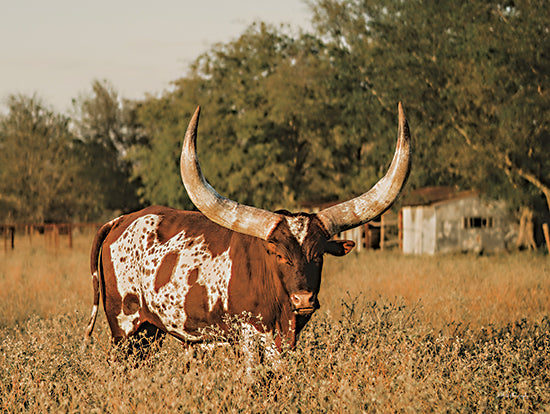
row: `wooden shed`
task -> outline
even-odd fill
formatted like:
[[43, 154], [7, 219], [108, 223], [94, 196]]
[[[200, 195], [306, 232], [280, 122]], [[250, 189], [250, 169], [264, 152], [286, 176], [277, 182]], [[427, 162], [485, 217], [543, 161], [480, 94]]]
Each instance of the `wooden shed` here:
[[403, 252], [411, 254], [428, 254], [462, 252], [493, 252], [505, 249], [507, 240], [513, 235], [514, 224], [504, 202], [482, 198], [476, 191], [464, 191], [458, 192], [450, 187], [430, 187], [417, 190], [405, 197], [400, 215], [400, 226]]

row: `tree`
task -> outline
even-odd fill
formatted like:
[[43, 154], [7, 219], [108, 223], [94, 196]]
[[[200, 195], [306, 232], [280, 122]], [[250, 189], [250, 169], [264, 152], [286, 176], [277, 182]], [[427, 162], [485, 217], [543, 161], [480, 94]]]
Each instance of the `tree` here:
[[[179, 157], [181, 153], [181, 146], [188, 122], [197, 104], [202, 102], [197, 95], [199, 86], [194, 80], [182, 79], [179, 87], [172, 92], [167, 92], [161, 97], [151, 97], [136, 104], [136, 115], [143, 130], [141, 138], [128, 150], [128, 157], [133, 167], [133, 179], [138, 180], [140, 184], [138, 194], [142, 203], [147, 204], [160, 204], [176, 208], [191, 209], [193, 205], [188, 198], [180, 178], [179, 169]], [[201, 137], [207, 134], [208, 122], [201, 122]]]
[[339, 200], [362, 192], [377, 180], [387, 167], [393, 151], [397, 102], [391, 113], [391, 126], [377, 130], [371, 140], [370, 116], [366, 116], [365, 103], [355, 104], [372, 95], [354, 88], [349, 76], [340, 74], [327, 47], [320, 39], [305, 33], [294, 36], [285, 33], [283, 28], [276, 28], [259, 23], [251, 26], [236, 41], [217, 45], [196, 60], [188, 76], [174, 82], [174, 90], [159, 98], [150, 98], [139, 106], [140, 121], [147, 132], [148, 140], [145, 145], [138, 145], [133, 153], [139, 176], [143, 183], [144, 198], [150, 202], [179, 206], [192, 207], [180, 185], [178, 160], [182, 138], [189, 119], [197, 103], [203, 107], [200, 129], [199, 154], [207, 179], [223, 195], [241, 202], [270, 209], [299, 207], [304, 202], [322, 202]]
[[317, 162], [319, 157], [327, 157], [327, 151], [311, 151], [321, 148], [320, 139], [329, 140], [328, 122], [325, 118], [324, 106], [331, 101], [317, 85], [328, 75], [321, 62], [322, 46], [316, 39], [304, 35], [297, 39], [265, 24], [254, 24], [240, 38], [230, 43], [217, 45], [196, 60], [188, 77], [177, 80], [173, 91], [158, 99], [149, 99], [141, 105], [139, 114], [149, 138], [146, 145], [138, 145], [134, 154], [144, 188], [144, 195], [149, 201], [177, 206], [191, 207], [179, 179], [179, 151], [187, 123], [198, 102], [204, 107], [200, 128], [199, 155], [208, 179], [216, 189], [226, 196], [241, 202], [271, 209], [292, 206], [309, 197], [318, 182], [309, 180], [330, 161]]
[[358, 88], [370, 93], [386, 112], [396, 100], [404, 100], [417, 142], [411, 182], [415, 186], [443, 184], [477, 188], [489, 195], [506, 199], [513, 205], [538, 205], [543, 193], [550, 208], [550, 162], [547, 156], [550, 143], [549, 136], [550, 37], [549, 30], [550, 13], [545, 1], [514, 1], [504, 0], [464, 2], [423, 0], [399, 1], [320, 0], [313, 5], [317, 31], [332, 49], [335, 62]]
[[96, 80], [92, 84], [92, 93], [73, 101], [75, 130], [79, 139], [78, 144], [82, 159], [89, 180], [93, 181], [98, 189], [97, 198], [101, 205], [101, 211], [118, 212], [127, 212], [137, 209], [140, 205], [138, 197], [138, 182], [132, 179], [132, 165], [128, 158], [128, 151], [140, 138], [141, 129], [137, 122], [135, 103], [125, 100], [119, 99], [118, 94], [109, 82]]
[[197, 60], [191, 76], [201, 80], [203, 90], [207, 88], [205, 108], [205, 122], [214, 122], [209, 128], [210, 134], [204, 133], [202, 148], [210, 148], [202, 157], [209, 179], [215, 187], [228, 196], [244, 203], [272, 209], [296, 204], [305, 188], [300, 184], [306, 168], [305, 160], [309, 142], [303, 133], [305, 109], [295, 99], [299, 94], [302, 102], [310, 96], [313, 89], [305, 83], [315, 83], [316, 78], [304, 80], [304, 55], [314, 56], [312, 50], [301, 47], [300, 41], [273, 27], [261, 23], [253, 25], [237, 40], [228, 44], [217, 46]]
[[283, 29], [254, 23], [235, 41], [215, 46], [196, 60], [187, 76], [174, 82], [174, 90], [140, 103], [136, 113], [148, 139], [131, 148], [135, 175], [142, 180], [142, 201], [191, 208], [178, 177], [178, 162], [182, 136], [197, 103], [203, 106], [198, 153], [208, 180], [222, 195], [264, 208], [294, 207], [306, 201], [333, 201], [364, 191], [385, 172], [394, 149], [397, 102], [403, 100], [416, 142], [410, 186], [451, 185], [460, 188], [476, 188], [491, 196], [507, 199], [512, 206], [528, 205], [536, 208], [547, 193], [550, 182], [548, 108], [548, 10], [541, 0], [532, 2], [500, 0], [465, 2], [422, 0], [406, 1], [320, 0], [312, 4], [316, 34], [289, 35]]
[[46, 222], [65, 221], [71, 218], [79, 218], [86, 219], [93, 206], [93, 190], [83, 176], [81, 163], [74, 147], [74, 137], [69, 129], [69, 119], [50, 110], [36, 96], [28, 97], [20, 95], [8, 97], [8, 114], [0, 120], [0, 210], [4, 221], [29, 222], [42, 223]]

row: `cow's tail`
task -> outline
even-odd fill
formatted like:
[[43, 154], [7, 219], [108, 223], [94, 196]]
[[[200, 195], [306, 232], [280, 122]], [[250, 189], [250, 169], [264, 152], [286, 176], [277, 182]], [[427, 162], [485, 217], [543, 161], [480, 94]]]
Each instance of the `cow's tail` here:
[[102, 226], [96, 234], [92, 245], [90, 262], [93, 287], [93, 305], [92, 312], [85, 334], [85, 344], [90, 337], [91, 337], [96, 320], [99, 309], [100, 291], [104, 291], [104, 286], [102, 262], [102, 246], [105, 239], [114, 225], [119, 219], [115, 219]]

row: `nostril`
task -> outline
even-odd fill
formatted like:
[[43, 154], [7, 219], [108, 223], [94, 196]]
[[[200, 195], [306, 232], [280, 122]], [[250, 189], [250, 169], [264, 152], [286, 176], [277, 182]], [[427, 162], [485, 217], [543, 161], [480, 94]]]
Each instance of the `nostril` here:
[[293, 305], [297, 308], [311, 307], [313, 304], [315, 300], [314, 296], [312, 292], [305, 292], [303, 293], [296, 293], [291, 295], [290, 298]]
[[291, 296], [291, 300], [292, 304], [296, 307], [300, 307], [299, 306], [301, 302], [299, 295], [295, 294], [292, 294]]

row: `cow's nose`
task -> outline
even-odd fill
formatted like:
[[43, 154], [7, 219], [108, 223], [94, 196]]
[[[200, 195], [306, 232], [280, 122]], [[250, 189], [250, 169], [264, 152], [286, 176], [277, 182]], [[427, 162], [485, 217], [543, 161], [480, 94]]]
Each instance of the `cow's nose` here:
[[297, 292], [299, 293], [294, 293], [290, 295], [291, 302], [295, 310], [309, 310], [313, 311], [314, 307], [315, 298], [313, 292]]

